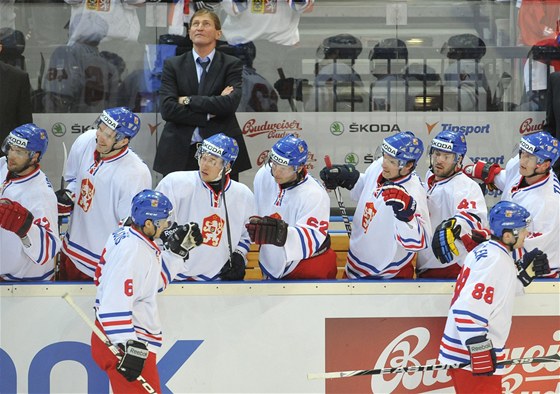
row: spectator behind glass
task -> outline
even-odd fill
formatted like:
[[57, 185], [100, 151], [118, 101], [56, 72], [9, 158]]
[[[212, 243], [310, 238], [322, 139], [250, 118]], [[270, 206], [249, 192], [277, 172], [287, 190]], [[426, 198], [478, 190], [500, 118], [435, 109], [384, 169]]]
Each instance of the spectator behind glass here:
[[242, 97], [237, 112], [278, 112], [278, 94], [271, 84], [253, 68], [253, 62], [256, 56], [256, 46], [251, 42], [246, 44], [237, 46], [226, 44], [219, 45], [217, 49], [223, 52], [239, 58], [243, 63], [243, 69], [242, 78], [243, 82], [242, 89]]
[[14, 49], [13, 30], [9, 29], [0, 29], [0, 141], [4, 141], [9, 132], [19, 126], [33, 121], [32, 117], [31, 96], [31, 88], [28, 74], [20, 69], [5, 63], [4, 60], [12, 56], [5, 56], [13, 51], [18, 52], [17, 48]]
[[82, 113], [99, 112], [108, 107], [112, 106], [116, 100], [119, 76], [119, 70], [100, 54], [98, 47], [100, 42], [106, 35], [109, 27], [106, 21], [98, 15], [93, 13], [85, 13], [72, 20], [69, 27], [70, 35], [76, 41], [71, 45], [57, 47], [51, 56], [43, 87], [45, 96], [43, 101], [46, 112], [67, 113]]
[[242, 63], [236, 58], [215, 50], [218, 40], [221, 36], [221, 24], [217, 14], [202, 8], [194, 14], [191, 20], [189, 34], [194, 49], [182, 55], [169, 58], [164, 62], [161, 90], [161, 116], [166, 122], [157, 149], [154, 164], [154, 170], [164, 175], [174, 171], [185, 170], [198, 170], [198, 164], [195, 157], [198, 142], [215, 134], [222, 132], [236, 140], [239, 147], [239, 155], [232, 169], [231, 178], [237, 181], [239, 172], [252, 168], [243, 136], [235, 115], [242, 93]]

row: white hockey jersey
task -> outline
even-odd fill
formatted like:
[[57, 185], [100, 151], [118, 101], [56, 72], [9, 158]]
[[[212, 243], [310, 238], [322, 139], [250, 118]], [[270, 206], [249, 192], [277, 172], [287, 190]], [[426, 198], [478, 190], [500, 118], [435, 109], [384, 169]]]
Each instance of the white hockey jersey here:
[[[444, 220], [454, 218], [461, 227], [460, 236], [470, 234], [473, 229], [487, 228], [487, 208], [484, 196], [479, 185], [463, 173], [459, 172], [448, 178], [436, 182], [432, 172], [428, 171], [426, 175], [427, 185], [427, 203], [433, 231]], [[417, 262], [417, 271], [421, 272], [427, 269], [434, 269], [443, 268], [455, 264], [462, 266], [468, 252], [459, 239], [455, 243], [460, 255], [455, 257], [449, 264], [442, 264], [435, 256], [431, 247], [419, 252]]]
[[164, 274], [168, 282], [174, 279], [206, 281], [219, 279], [218, 274], [230, 257], [229, 252], [227, 229], [228, 223], [231, 234], [231, 249], [245, 256], [249, 250], [250, 240], [245, 224], [256, 211], [254, 196], [248, 187], [227, 177], [225, 185], [225, 199], [228, 215], [226, 220], [225, 208], [222, 197], [222, 193], [216, 194], [212, 188], [201, 179], [198, 171], [177, 171], [169, 174], [161, 180], [156, 189], [168, 197], [174, 207], [170, 220], [182, 224], [195, 221], [200, 227], [203, 238], [203, 243], [189, 252], [189, 258], [186, 263], [175, 266], [164, 263]]
[[[457, 280], [455, 291], [448, 315], [438, 357], [441, 364], [470, 363], [469, 352], [465, 345], [466, 340], [476, 336], [485, 335], [491, 340], [496, 351], [497, 361], [502, 361], [505, 357], [503, 350], [510, 332], [515, 296], [523, 293], [521, 282], [517, 278], [517, 270], [511, 254], [502, 243], [494, 241], [488, 241], [480, 245], [468, 254]], [[504, 374], [503, 369], [498, 368], [495, 374]]]
[[34, 220], [28, 233], [26, 246], [15, 233], [0, 228], [0, 277], [5, 280], [50, 280], [54, 273], [54, 257], [59, 250], [61, 243], [58, 231], [58, 222], [57, 201], [52, 186], [44, 173], [38, 167], [31, 173], [25, 176], [16, 178], [9, 178], [6, 157], [1, 157], [0, 162], [0, 178], [3, 182], [0, 189], [0, 198], [6, 198], [19, 203], [33, 214]]
[[426, 199], [426, 192], [419, 178], [415, 172], [393, 182], [405, 188], [417, 203], [415, 217], [408, 224], [395, 218], [392, 207], [386, 205], [380, 192], [379, 181], [381, 177], [383, 158], [380, 158], [369, 166], [365, 173], [360, 175], [359, 179], [350, 193], [352, 199], [357, 201], [353, 222], [346, 267], [346, 273], [349, 279], [366, 278], [391, 279], [407, 264], [414, 258], [417, 252], [429, 247], [432, 233]]
[[308, 174], [297, 185], [284, 189], [280, 188], [271, 174], [271, 167], [267, 164], [260, 168], [254, 178], [254, 192], [259, 216], [270, 216], [283, 220], [289, 225], [286, 243], [283, 247], [272, 245], [261, 245], [259, 253], [259, 261], [263, 275], [271, 279], [280, 279], [294, 270], [302, 259], [307, 259], [319, 250], [327, 235], [330, 216], [330, 204], [329, 197], [326, 191], [318, 181]]
[[143, 189], [151, 189], [152, 183], [150, 171], [144, 162], [128, 147], [108, 158], [100, 158], [96, 152], [96, 130], [89, 130], [79, 137], [74, 143], [70, 151], [67, 163], [67, 169], [64, 176], [68, 184], [67, 188], [76, 194], [74, 209], [70, 219], [69, 226], [63, 242], [63, 250], [81, 272], [93, 277], [100, 256], [107, 238], [117, 227], [120, 220], [129, 216], [132, 198]]
[[108, 237], [95, 277], [97, 291], [95, 303], [96, 316], [108, 337], [113, 344], [124, 343], [130, 339], [148, 342], [148, 349], [155, 354], [162, 344], [162, 332], [156, 297], [159, 288], [161, 267], [161, 251], [157, 245], [140, 232], [131, 227], [125, 226], [120, 228]]
[[[530, 251], [535, 248], [542, 250], [548, 257], [552, 277], [560, 277], [560, 182], [553, 172], [533, 185], [520, 187], [522, 177], [519, 173], [519, 157], [515, 156], [507, 162], [505, 171], [501, 171], [495, 178], [495, 184], [503, 191], [502, 200], [515, 202], [529, 211], [532, 221], [530, 227], [531, 234], [525, 240], [525, 250]], [[522, 251], [515, 251], [514, 258], [519, 259], [522, 255]]]

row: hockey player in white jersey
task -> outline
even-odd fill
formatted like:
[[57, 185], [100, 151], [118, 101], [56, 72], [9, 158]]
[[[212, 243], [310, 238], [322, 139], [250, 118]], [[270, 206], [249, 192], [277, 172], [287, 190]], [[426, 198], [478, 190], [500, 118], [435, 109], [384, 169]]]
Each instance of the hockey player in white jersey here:
[[501, 377], [505, 372], [503, 368], [496, 368], [496, 362], [504, 360], [506, 356], [505, 349], [511, 326], [515, 295], [523, 293], [523, 285], [528, 286], [535, 277], [545, 275], [549, 270], [547, 256], [537, 249], [525, 254], [522, 260], [514, 261], [513, 250], [523, 247], [529, 233], [527, 227], [530, 221], [530, 214], [524, 207], [512, 202], [500, 201], [490, 210], [489, 219], [491, 239], [481, 244], [468, 254], [457, 280], [439, 352], [439, 361], [443, 364], [470, 363], [470, 367], [449, 370], [456, 393], [502, 393]]
[[54, 258], [61, 245], [57, 225], [57, 217], [56, 198], [50, 182], [40, 168], [39, 162], [47, 150], [48, 136], [45, 130], [30, 123], [18, 127], [10, 132], [2, 144], [2, 150], [6, 156], [0, 159], [0, 178], [2, 182], [0, 193], [0, 280], [16, 281], [23, 280], [50, 280], [54, 273]]
[[245, 274], [246, 258], [250, 245], [250, 238], [244, 226], [256, 212], [254, 196], [248, 187], [230, 179], [229, 172], [238, 155], [239, 149], [236, 141], [221, 132], [204, 140], [196, 153], [199, 167], [199, 171], [179, 171], [170, 173], [161, 180], [156, 189], [166, 195], [175, 207], [170, 220], [181, 223], [189, 221], [200, 223], [204, 243], [190, 254], [189, 263], [186, 267], [164, 267], [163, 275], [167, 281], [176, 280], [196, 280], [200, 281], [219, 280], [243, 280]]
[[364, 174], [360, 174], [352, 165], [334, 165], [330, 168], [326, 167], [322, 169], [320, 175], [328, 189], [334, 189], [339, 186], [349, 189], [351, 198], [357, 202], [354, 216], [346, 267], [346, 276], [351, 279], [412, 279], [414, 275], [413, 261], [418, 251], [428, 248], [431, 229], [426, 199], [426, 191], [414, 169], [424, 150], [422, 141], [408, 130], [388, 137], [384, 139], [381, 148], [382, 155], [370, 165]]
[[430, 168], [426, 175], [427, 201], [431, 224], [436, 227], [432, 241], [432, 247], [419, 251], [416, 268], [418, 278], [433, 278], [456, 279], [467, 253], [480, 243], [488, 238], [487, 221], [487, 206], [480, 186], [462, 172], [462, 163], [467, 151], [466, 138], [462, 132], [445, 130], [435, 136], [431, 143], [430, 152]]
[[60, 258], [61, 266], [60, 279], [88, 281], [92, 278], [108, 235], [112, 233], [118, 225], [120, 220], [129, 216], [130, 202], [136, 193], [152, 186], [151, 174], [147, 166], [127, 145], [140, 129], [140, 118], [125, 107], [118, 107], [104, 110], [96, 123], [97, 128], [88, 130], [75, 141], [70, 151], [64, 176], [68, 183], [67, 188], [57, 191], [60, 214], [72, 212], [67, 232], [64, 238]]
[[560, 156], [559, 141], [547, 132], [543, 131], [523, 136], [520, 141], [519, 148], [519, 154], [508, 161], [504, 170], [495, 164], [489, 165], [483, 162], [478, 162], [464, 170], [467, 174], [498, 188], [503, 191], [502, 200], [515, 202], [522, 206], [530, 212], [533, 221], [532, 230], [525, 242], [527, 249], [538, 248], [548, 255], [551, 270], [550, 277], [555, 278], [560, 277], [560, 184], [558, 179], [551, 169]]
[[328, 228], [330, 216], [330, 204], [328, 194], [319, 182], [308, 174], [305, 165], [308, 155], [308, 149], [305, 141], [293, 135], [289, 135], [276, 142], [269, 154], [269, 161], [259, 169], [254, 180], [254, 192], [259, 216], [252, 217], [246, 226], [252, 241], [260, 245], [259, 262], [264, 277], [268, 279], [335, 279], [337, 271], [336, 255], [330, 246], [330, 238], [328, 234]]
[[129, 206], [131, 222], [119, 228], [108, 237], [95, 276], [97, 290], [95, 306], [96, 326], [104, 332], [112, 343], [122, 350], [120, 362], [96, 334], [92, 334], [91, 339], [92, 356], [99, 367], [107, 372], [114, 393], [147, 392], [137, 379], [140, 374], [157, 393], [161, 393], [159, 374], [156, 365], [156, 355], [162, 344], [162, 333], [157, 304], [156, 295], [160, 286], [162, 264], [167, 260], [177, 260], [182, 263], [183, 256], [188, 257], [188, 251], [198, 245], [202, 240], [197, 224], [191, 223], [180, 227], [167, 242], [163, 250], [156, 243], [168, 226], [170, 216], [173, 206], [167, 197], [159, 192], [151, 190], [143, 190], [135, 196]]

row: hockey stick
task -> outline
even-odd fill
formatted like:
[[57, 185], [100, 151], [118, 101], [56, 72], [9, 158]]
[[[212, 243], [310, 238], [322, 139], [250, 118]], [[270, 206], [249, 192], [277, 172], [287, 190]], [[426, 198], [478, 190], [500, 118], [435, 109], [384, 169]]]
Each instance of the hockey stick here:
[[[342, 200], [341, 192], [338, 187], [334, 189], [335, 198], [336, 197], [341, 214], [346, 230], [348, 237], [350, 238], [352, 230], [348, 215], [347, 214], [345, 206]], [[328, 169], [332, 168], [332, 163], [329, 155], [325, 155], [324, 160]]]
[[[74, 301], [70, 294], [66, 292], [62, 297], [75, 311], [82, 319], [92, 330], [95, 334], [109, 349], [114, 355], [120, 361], [122, 357], [120, 349], [116, 346], [110, 342], [109, 338], [98, 328], [84, 312]], [[157, 393], [148, 382], [140, 375], [136, 380], [140, 382], [147, 393]]]
[[[67, 149], [64, 141], [62, 142], [63, 152], [63, 163], [61, 176], [60, 187], [61, 190], [64, 189], [65, 178], [64, 177], [66, 171], [68, 155]], [[56, 282], [59, 278], [60, 272], [60, 251], [56, 256], [55, 261], [55, 266], [54, 279]], [[59, 237], [61, 238], [63, 237], [62, 232], [62, 226], [65, 218], [58, 216], [58, 225]]]
[[[469, 363], [461, 363], [459, 364], [442, 364], [426, 365], [403, 367], [362, 370], [347, 371], [320, 373], [311, 373], [307, 374], [308, 380], [340, 378], [356, 376], [392, 374], [397, 373], [415, 372], [452, 369], [463, 368], [471, 364]], [[533, 357], [512, 359], [501, 361], [496, 363], [497, 366], [506, 366], [514, 364], [549, 363], [547, 362], [560, 362], [560, 354], [555, 354], [548, 356]]]

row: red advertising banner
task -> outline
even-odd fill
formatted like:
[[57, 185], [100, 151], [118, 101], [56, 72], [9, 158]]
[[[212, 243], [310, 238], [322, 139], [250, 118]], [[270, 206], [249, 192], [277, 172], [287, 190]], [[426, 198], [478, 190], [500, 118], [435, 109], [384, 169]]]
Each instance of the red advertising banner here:
[[[418, 365], [429, 365], [437, 363], [440, 342], [446, 319], [442, 317], [407, 317], [402, 318], [329, 318], [325, 321], [326, 359], [325, 371], [330, 372]], [[423, 393], [436, 391], [450, 393], [455, 391], [446, 370], [418, 372], [382, 375], [361, 376], [326, 380], [326, 393]], [[557, 354], [560, 350], [560, 316], [520, 316], [513, 318], [513, 323], [506, 350], [506, 359]], [[544, 363], [540, 364], [513, 365], [506, 368], [502, 383], [505, 393], [560, 393], [560, 363]]]

